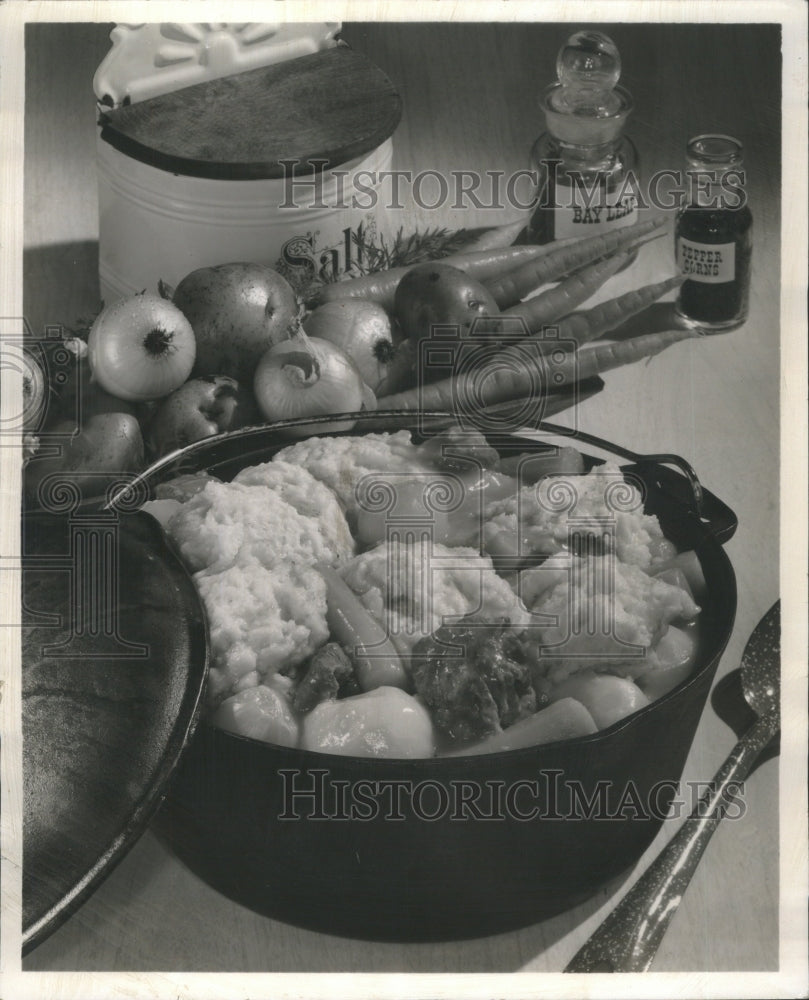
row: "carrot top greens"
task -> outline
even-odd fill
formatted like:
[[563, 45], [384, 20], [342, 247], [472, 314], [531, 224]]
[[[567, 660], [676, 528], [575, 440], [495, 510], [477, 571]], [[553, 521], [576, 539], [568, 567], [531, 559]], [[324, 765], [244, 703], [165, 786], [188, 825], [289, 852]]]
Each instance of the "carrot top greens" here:
[[435, 260], [463, 250], [480, 234], [481, 230], [463, 228], [453, 231], [438, 227], [405, 235], [401, 226], [390, 244], [383, 236], [374, 234], [361, 223], [352, 238], [358, 250], [358, 256], [351, 269], [359, 274], [368, 274], [393, 268]]
[[275, 266], [303, 300], [311, 299], [322, 286], [365, 275], [369, 275], [439, 259], [461, 252], [473, 245], [487, 231], [489, 227], [450, 229], [437, 227], [405, 234], [403, 227], [399, 228], [391, 241], [360, 222], [356, 231], [352, 233], [352, 240], [357, 252], [346, 273], [327, 272], [322, 275], [315, 275], [307, 268], [293, 267], [281, 260]]

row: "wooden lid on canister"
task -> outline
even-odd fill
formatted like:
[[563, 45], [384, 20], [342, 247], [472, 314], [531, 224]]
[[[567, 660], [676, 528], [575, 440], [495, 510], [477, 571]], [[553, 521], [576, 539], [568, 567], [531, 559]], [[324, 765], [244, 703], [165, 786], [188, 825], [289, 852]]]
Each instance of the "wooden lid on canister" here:
[[393, 133], [402, 115], [402, 101], [388, 77], [367, 58], [343, 44], [281, 63], [208, 81], [101, 113], [101, 138], [129, 157], [176, 174], [227, 180], [251, 180], [306, 175], [351, 161], [377, 148]]

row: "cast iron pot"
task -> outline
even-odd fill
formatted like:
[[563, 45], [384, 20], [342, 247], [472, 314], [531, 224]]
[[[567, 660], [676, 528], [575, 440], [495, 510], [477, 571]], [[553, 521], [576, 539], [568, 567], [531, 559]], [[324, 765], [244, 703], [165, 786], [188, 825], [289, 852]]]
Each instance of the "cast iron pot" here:
[[[222, 893], [264, 914], [317, 930], [370, 939], [426, 941], [492, 934], [532, 923], [576, 905], [631, 867], [653, 840], [674, 797], [722, 653], [731, 634], [736, 608], [735, 576], [722, 546], [737, 527], [734, 513], [700, 486], [688, 464], [675, 456], [639, 456], [580, 433], [576, 438], [631, 460], [622, 467], [645, 483], [647, 512], [657, 514], [667, 537], [681, 550], [696, 550], [707, 585], [701, 611], [699, 657], [692, 674], [673, 691], [614, 726], [588, 737], [488, 755], [417, 760], [373, 759], [321, 754], [260, 743], [201, 724], [177, 772], [157, 822], [159, 831], [191, 869]], [[289, 441], [277, 427], [251, 429], [203, 441], [155, 465], [140, 484], [151, 487], [184, 471], [206, 469], [226, 480], [245, 467], [268, 459]], [[498, 448], [525, 451], [532, 446], [522, 437], [498, 440]], [[351, 432], [380, 428], [379, 418], [371, 415]], [[568, 431], [545, 424], [545, 432]]]

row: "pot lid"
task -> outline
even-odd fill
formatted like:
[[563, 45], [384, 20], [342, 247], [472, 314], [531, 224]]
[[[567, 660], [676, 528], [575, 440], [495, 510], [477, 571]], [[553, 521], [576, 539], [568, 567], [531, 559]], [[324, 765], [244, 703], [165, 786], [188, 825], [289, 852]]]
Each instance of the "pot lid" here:
[[88, 510], [78, 507], [67, 513], [26, 513], [23, 524], [22, 567], [22, 705], [24, 794], [23, 947], [26, 952], [43, 940], [83, 902], [139, 838], [161, 803], [169, 779], [194, 730], [200, 710], [208, 663], [207, 631], [201, 603], [191, 579], [168, 546], [158, 523], [149, 514]]
[[264, 22], [157, 22], [116, 24], [110, 35], [112, 46], [100, 64], [93, 78], [93, 88], [101, 107], [111, 108], [129, 104], [208, 80], [278, 63], [335, 46], [342, 26], [340, 22]]
[[352, 160], [373, 150], [392, 135], [401, 117], [403, 103], [388, 77], [367, 58], [342, 44], [331, 48], [272, 65], [206, 81], [122, 107], [100, 112], [101, 138], [131, 158], [174, 173], [208, 178], [240, 180], [280, 178], [293, 173], [303, 175]]

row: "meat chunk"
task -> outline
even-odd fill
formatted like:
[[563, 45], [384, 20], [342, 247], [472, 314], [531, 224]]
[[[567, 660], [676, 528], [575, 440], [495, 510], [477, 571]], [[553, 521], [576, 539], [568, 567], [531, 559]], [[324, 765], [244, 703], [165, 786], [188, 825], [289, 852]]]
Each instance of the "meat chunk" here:
[[308, 663], [305, 671], [295, 687], [292, 699], [293, 708], [299, 713], [306, 713], [323, 701], [357, 694], [360, 690], [352, 664], [348, 656], [337, 643], [330, 642], [315, 652]]
[[415, 647], [411, 671], [416, 692], [428, 707], [438, 730], [454, 742], [467, 742], [495, 733], [538, 710], [537, 696], [531, 682], [531, 672], [526, 663], [521, 630], [508, 627], [462, 623], [454, 626], [442, 626], [431, 636], [420, 641]]

